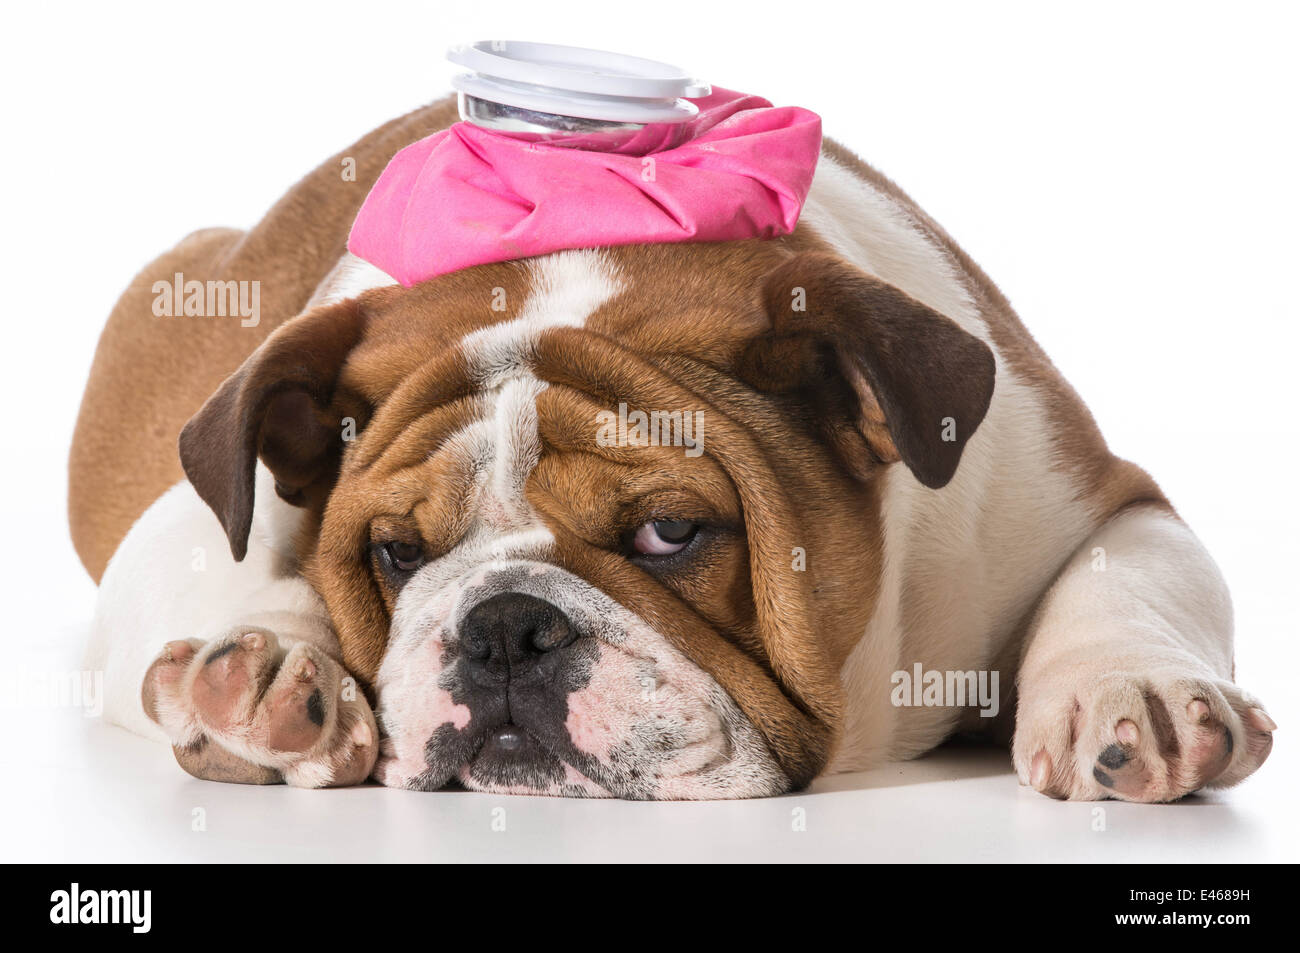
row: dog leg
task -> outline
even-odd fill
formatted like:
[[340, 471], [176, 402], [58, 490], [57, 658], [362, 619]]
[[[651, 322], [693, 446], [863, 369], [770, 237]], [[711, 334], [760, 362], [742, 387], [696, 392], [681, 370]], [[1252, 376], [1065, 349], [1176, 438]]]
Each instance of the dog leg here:
[[322, 601], [298, 571], [291, 542], [303, 513], [277, 498], [270, 476], [259, 466], [256, 512], [247, 557], [236, 564], [219, 523], [186, 481], [172, 488], [139, 519], [115, 553], [102, 580], [85, 667], [104, 673], [104, 713], [106, 720], [172, 744], [178, 761], [190, 774], [207, 779], [263, 783], [284, 782], [307, 787], [358, 783], [367, 777], [377, 754], [376, 723], [363, 693], [340, 664], [340, 650]]
[[1124, 511], [1091, 536], [1064, 569], [1043, 600], [1029, 628], [1017, 682], [1019, 697], [1012, 757], [1021, 782], [1054, 797], [1084, 800], [1111, 798], [1144, 802], [1170, 802], [1202, 787], [1231, 786], [1255, 771], [1270, 753], [1275, 725], [1258, 701], [1233, 683], [1231, 606], [1225, 584], [1208, 554], [1181, 520], [1161, 509], [1143, 506]]

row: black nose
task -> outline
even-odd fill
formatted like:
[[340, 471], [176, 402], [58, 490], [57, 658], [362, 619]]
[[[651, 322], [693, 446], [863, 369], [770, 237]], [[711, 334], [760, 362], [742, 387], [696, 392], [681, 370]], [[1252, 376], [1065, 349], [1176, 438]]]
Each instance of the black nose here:
[[577, 636], [566, 615], [550, 602], [524, 593], [506, 592], [492, 597], [475, 606], [466, 616], [461, 629], [461, 644], [466, 658], [498, 679], [521, 674], [547, 654], [572, 643]]

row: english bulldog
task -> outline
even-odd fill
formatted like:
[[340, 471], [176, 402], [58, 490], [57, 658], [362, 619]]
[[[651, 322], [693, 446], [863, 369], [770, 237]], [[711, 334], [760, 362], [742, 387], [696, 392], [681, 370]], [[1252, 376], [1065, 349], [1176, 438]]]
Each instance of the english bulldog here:
[[[771, 240], [596, 247], [467, 268], [408, 287], [346, 252], [348, 231], [369, 188], [397, 150], [456, 121], [455, 102], [445, 99], [384, 125], [307, 175], [253, 229], [197, 231], [144, 269], [117, 303], [98, 346], [70, 452], [70, 525], [79, 557], [101, 586], [86, 665], [104, 673], [107, 718], [169, 742], [181, 767], [201, 779], [324, 787], [375, 781], [404, 788], [654, 799], [754, 798], [800, 789], [819, 776], [917, 756], [960, 731], [1008, 739], [1019, 782], [1056, 798], [1162, 802], [1245, 779], [1267, 758], [1275, 725], [1259, 701], [1234, 683], [1230, 597], [1215, 564], [1145, 471], [1111, 454], [1089, 413], [982, 271], [896, 185], [828, 139], [796, 231]], [[159, 298], [245, 286], [257, 288], [257, 312], [220, 316]], [[983, 707], [944, 695], [953, 675], [1000, 687]]]

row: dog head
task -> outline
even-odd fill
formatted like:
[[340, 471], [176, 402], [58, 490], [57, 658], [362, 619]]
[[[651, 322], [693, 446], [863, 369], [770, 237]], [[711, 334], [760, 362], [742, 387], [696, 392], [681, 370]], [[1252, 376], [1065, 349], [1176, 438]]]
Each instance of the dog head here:
[[277, 330], [210, 399], [181, 434], [185, 473], [225, 527], [237, 559], [248, 545], [257, 458], [274, 474], [278, 494], [312, 513], [303, 570], [326, 601], [349, 669], [373, 692], [385, 736], [377, 776], [387, 784], [431, 790], [455, 779], [473, 789], [654, 798], [758, 797], [805, 785], [826, 765], [842, 724], [840, 667], [868, 626], [881, 574], [880, 475], [895, 464], [936, 489], [949, 481], [991, 398], [995, 364], [989, 348], [940, 314], [797, 237], [788, 240], [575, 251], [455, 272], [409, 289], [383, 288], [303, 314]]

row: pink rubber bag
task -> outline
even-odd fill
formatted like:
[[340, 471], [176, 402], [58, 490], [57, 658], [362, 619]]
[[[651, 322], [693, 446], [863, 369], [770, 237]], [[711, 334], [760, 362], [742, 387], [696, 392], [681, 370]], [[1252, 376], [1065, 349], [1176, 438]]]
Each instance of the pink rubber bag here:
[[578, 248], [648, 242], [701, 242], [772, 237], [790, 233], [796, 226], [820, 153], [821, 125], [819, 116], [800, 107], [774, 107], [766, 99], [714, 87], [711, 95], [694, 101], [699, 114], [664, 135], [662, 126], [646, 126], [645, 134], [611, 151], [585, 148], [581, 134], [558, 143], [517, 137], [463, 121], [406, 147], [394, 156], [364, 202], [351, 231], [348, 249], [406, 286], [467, 267]]

